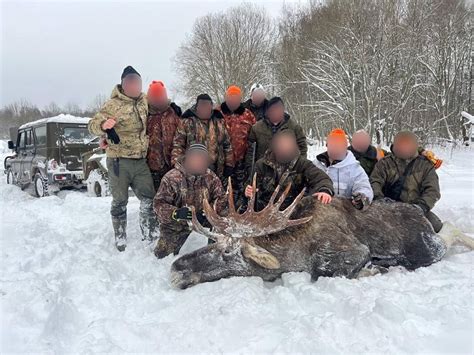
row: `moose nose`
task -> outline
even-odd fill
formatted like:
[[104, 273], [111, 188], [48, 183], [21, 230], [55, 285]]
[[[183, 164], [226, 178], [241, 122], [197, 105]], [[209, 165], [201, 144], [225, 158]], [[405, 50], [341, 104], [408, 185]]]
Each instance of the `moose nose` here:
[[176, 288], [183, 289], [196, 284], [200, 282], [201, 278], [201, 273], [193, 272], [184, 269], [183, 267], [184, 266], [177, 262], [173, 263], [171, 268], [170, 279], [172, 286]]

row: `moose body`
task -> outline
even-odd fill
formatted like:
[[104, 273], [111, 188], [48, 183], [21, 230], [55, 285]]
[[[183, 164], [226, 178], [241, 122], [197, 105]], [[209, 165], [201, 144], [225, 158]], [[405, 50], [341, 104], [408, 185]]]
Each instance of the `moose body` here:
[[[231, 236], [214, 238], [217, 242], [178, 258], [172, 265], [172, 281], [175, 286], [184, 288], [198, 283], [212, 281], [231, 276], [258, 276], [268, 281], [278, 278], [282, 273], [305, 271], [311, 274], [313, 281], [322, 276], [344, 276], [350, 278], [356, 277], [361, 269], [369, 263], [386, 267], [398, 265], [411, 269], [429, 265], [440, 260], [447, 251], [447, 244], [443, 238], [434, 232], [432, 226], [417, 207], [408, 204], [396, 202], [375, 201], [368, 209], [361, 211], [354, 208], [349, 199], [335, 198], [331, 204], [324, 205], [309, 196], [302, 199], [301, 193], [288, 213], [286, 223], [278, 203], [267, 208], [273, 213], [280, 213], [271, 224], [266, 225], [260, 230], [256, 230], [267, 216], [264, 212], [253, 212], [254, 220], [235, 222], [232, 217], [209, 218], [212, 225], [222, 224], [218, 230], [223, 233], [230, 229], [232, 234], [238, 233], [238, 228], [251, 230], [260, 236], [253, 236], [252, 232], [246, 231], [242, 237]], [[295, 222], [296, 226], [288, 226], [290, 222]], [[203, 229], [197, 228], [198, 232], [204, 233]], [[267, 229], [273, 230], [267, 234]]]

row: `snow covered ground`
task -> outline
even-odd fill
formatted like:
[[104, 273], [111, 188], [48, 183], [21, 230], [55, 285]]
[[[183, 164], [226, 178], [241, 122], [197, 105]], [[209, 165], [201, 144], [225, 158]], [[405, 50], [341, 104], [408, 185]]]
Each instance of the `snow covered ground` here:
[[[210, 352], [261, 353], [271, 352], [292, 353], [473, 353], [473, 269], [474, 253], [461, 253], [459, 249], [437, 264], [411, 272], [395, 267], [387, 274], [356, 280], [340, 278], [323, 278], [312, 284], [307, 273], [286, 274], [276, 283], [267, 283], [258, 278], [233, 278], [200, 285], [182, 291], [171, 288], [168, 278], [173, 257], [158, 261], [140, 240], [137, 216], [139, 203], [132, 197], [129, 206], [129, 245], [125, 253], [118, 253], [113, 246], [109, 210], [110, 198], [92, 198], [81, 192], [69, 191], [39, 200], [5, 183], [5, 178], [1, 175], [0, 190], [1, 212], [1, 280], [0, 284], [1, 312], [0, 352], [53, 352], [57, 353], [126, 352], [206, 353]], [[435, 208], [438, 214], [474, 236], [474, 150], [463, 150], [453, 153], [437, 151], [447, 159], [440, 171], [443, 198]], [[205, 244], [204, 237], [193, 234], [182, 252], [187, 252]]]

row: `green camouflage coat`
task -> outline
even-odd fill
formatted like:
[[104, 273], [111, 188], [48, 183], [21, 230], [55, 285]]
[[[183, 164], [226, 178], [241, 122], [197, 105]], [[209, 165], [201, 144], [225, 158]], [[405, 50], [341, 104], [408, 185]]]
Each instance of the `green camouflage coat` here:
[[89, 122], [89, 131], [93, 134], [99, 136], [105, 135], [105, 131], [102, 130], [101, 125], [109, 118], [114, 118], [117, 122], [114, 128], [120, 139], [120, 144], [115, 144], [107, 138], [108, 145], [106, 152], [108, 158], [131, 158], [136, 159], [145, 158], [147, 154], [148, 142], [148, 138], [146, 134], [148, 107], [146, 99], [143, 94], [137, 99], [130, 98], [123, 93], [120, 85], [117, 85], [113, 90], [110, 98], [103, 106], [100, 110]]
[[[405, 183], [400, 196], [400, 201], [419, 205], [426, 210], [431, 210], [440, 197], [440, 189], [438, 176], [432, 163], [423, 156], [417, 155], [411, 174], [407, 176]], [[412, 160], [403, 160], [392, 154], [380, 160], [376, 165], [370, 177], [372, 188], [374, 192], [374, 198], [381, 198], [385, 197], [384, 192], [387, 188], [396, 182], [403, 173], [408, 164]]]

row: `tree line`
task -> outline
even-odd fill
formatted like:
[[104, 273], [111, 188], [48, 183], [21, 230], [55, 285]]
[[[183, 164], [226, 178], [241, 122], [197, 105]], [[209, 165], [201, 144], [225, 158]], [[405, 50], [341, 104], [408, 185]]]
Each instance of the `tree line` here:
[[304, 128], [307, 134], [321, 141], [334, 126], [343, 128], [349, 133], [361, 128], [369, 131], [377, 143], [389, 143], [397, 131], [407, 129], [416, 132], [424, 142], [436, 139], [456, 140], [466, 134], [460, 111], [473, 112], [473, 28], [472, 7], [462, 0], [329, 0], [324, 2], [310, 2], [308, 6], [284, 7], [278, 19], [273, 22], [263, 8], [250, 4], [244, 4], [224, 12], [209, 14], [196, 20], [192, 33], [179, 49], [176, 56], [176, 67], [179, 75], [182, 94], [190, 100], [202, 91], [207, 91], [221, 101], [228, 85], [234, 84], [248, 90], [252, 82], [260, 82], [266, 86], [270, 95], [279, 95], [284, 98], [289, 112]]

